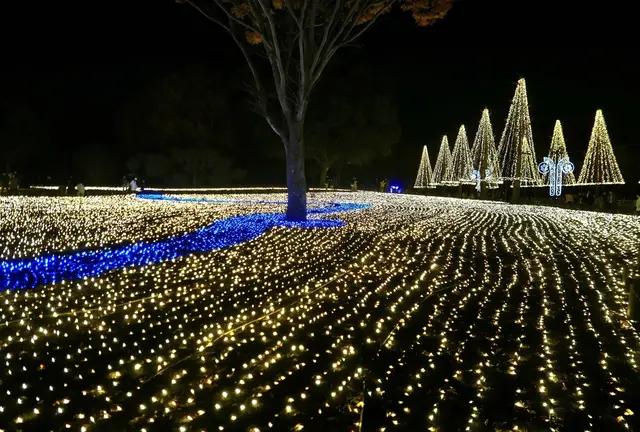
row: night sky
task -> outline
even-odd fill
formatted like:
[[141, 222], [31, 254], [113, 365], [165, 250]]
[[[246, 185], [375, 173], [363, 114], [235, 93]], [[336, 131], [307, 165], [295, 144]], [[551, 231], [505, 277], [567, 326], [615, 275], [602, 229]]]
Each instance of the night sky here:
[[[408, 15], [396, 12], [384, 17], [361, 41], [362, 47], [345, 50], [339, 54], [380, 69], [395, 86], [400, 103], [403, 135], [393, 154], [358, 173], [368, 178], [387, 176], [413, 181], [423, 143], [428, 146], [433, 163], [443, 133], [453, 142], [460, 123], [464, 123], [472, 141], [484, 106], [490, 108], [495, 137], [499, 140], [517, 79], [526, 78], [538, 160], [548, 150], [555, 120], [562, 120], [569, 154], [580, 168], [597, 108], [602, 108], [614, 148], [627, 184], [640, 180], [637, 159], [640, 153], [636, 127], [640, 113], [637, 102], [640, 91], [637, 81], [640, 70], [631, 2], [594, 2], [522, 0], [458, 0], [446, 19], [429, 28], [416, 28]], [[67, 174], [70, 154], [91, 140], [107, 147], [114, 145], [114, 112], [134, 93], [152, 81], [187, 64], [205, 63], [227, 71], [244, 70], [244, 63], [229, 36], [198, 15], [191, 7], [168, 0], [97, 1], [89, 2], [52, 2], [34, 12], [34, 5], [16, 1], [2, 7], [0, 26], [4, 42], [0, 90], [16, 92], [42, 113], [53, 126], [47, 152], [57, 155], [49, 162], [56, 167], [37, 167], [59, 177]], [[244, 164], [252, 172], [251, 181], [268, 183], [283, 176], [280, 160], [268, 164], [260, 173], [261, 156], [249, 156]], [[11, 143], [1, 142], [3, 152]]]

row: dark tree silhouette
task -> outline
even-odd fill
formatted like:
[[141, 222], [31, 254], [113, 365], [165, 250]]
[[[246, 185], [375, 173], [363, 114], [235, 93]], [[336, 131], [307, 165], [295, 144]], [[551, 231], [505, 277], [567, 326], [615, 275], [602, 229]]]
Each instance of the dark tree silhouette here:
[[43, 149], [46, 149], [48, 141], [48, 125], [36, 111], [30, 106], [14, 102], [7, 102], [6, 106], [0, 109], [0, 156], [1, 170], [21, 172], [27, 164], [31, 164], [42, 157]]
[[230, 120], [228, 94], [218, 77], [202, 69], [190, 69], [182, 72], [171, 74], [159, 80], [123, 107], [116, 120], [116, 127], [121, 144], [129, 156], [127, 167], [131, 173], [141, 175], [155, 183], [172, 184], [178, 186], [215, 186], [230, 185], [244, 177], [244, 172], [233, 168], [231, 160], [222, 153], [234, 146], [235, 134]]
[[368, 70], [350, 67], [345, 64], [329, 72], [334, 79], [321, 83], [309, 109], [304, 137], [307, 158], [317, 163], [320, 173], [320, 186], [324, 185], [328, 171], [335, 165], [338, 171], [345, 164], [360, 166], [365, 165], [377, 156], [390, 154], [392, 147], [400, 140], [401, 130], [398, 114], [399, 109], [391, 93], [389, 84]]
[[[305, 117], [310, 95], [336, 51], [354, 41], [375, 23], [378, 17], [387, 12], [395, 5], [412, 13], [418, 25], [426, 26], [443, 17], [450, 8], [453, 0], [220, 0], [175, 0], [181, 3], [188, 3], [209, 19], [227, 31], [242, 51], [253, 77], [257, 109], [281, 140], [285, 149], [288, 197], [287, 218], [291, 220], [306, 220], [306, 187], [303, 138]], [[268, 60], [269, 74], [261, 76], [252, 45]], [[274, 89], [277, 104], [269, 103], [269, 90]]]

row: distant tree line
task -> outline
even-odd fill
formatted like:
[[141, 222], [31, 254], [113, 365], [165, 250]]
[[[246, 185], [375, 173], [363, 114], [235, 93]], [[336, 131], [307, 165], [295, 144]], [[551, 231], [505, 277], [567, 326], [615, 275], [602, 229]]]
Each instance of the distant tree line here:
[[[115, 184], [126, 174], [144, 179], [148, 185], [183, 187], [215, 187], [236, 185], [246, 180], [250, 170], [276, 171], [281, 175], [281, 168], [273, 169], [269, 165], [285, 163], [281, 140], [252, 109], [242, 88], [236, 84], [239, 80], [203, 66], [188, 66], [181, 70], [169, 73], [148, 83], [122, 102], [113, 115], [113, 136], [109, 138], [98, 136], [90, 137], [85, 144], [72, 148], [53, 144], [54, 127], [46, 122], [46, 115], [18, 98], [4, 98], [0, 107], [0, 144], [3, 149], [0, 155], [0, 171], [24, 172], [42, 167], [46, 167], [32, 182], [42, 182], [46, 176], [53, 176], [52, 182], [65, 182], [70, 175], [88, 185]], [[388, 155], [400, 139], [399, 109], [391, 83], [372, 68], [338, 61], [328, 71], [326, 76], [312, 96], [313, 102], [307, 114], [305, 142], [309, 181], [310, 185], [324, 185], [328, 176], [339, 183], [346, 166], [363, 167], [377, 157]], [[248, 151], [253, 159], [263, 159], [264, 163], [250, 166], [246, 163]], [[251, 172], [250, 181], [263, 178], [263, 172]], [[48, 162], [68, 159], [68, 163]]]

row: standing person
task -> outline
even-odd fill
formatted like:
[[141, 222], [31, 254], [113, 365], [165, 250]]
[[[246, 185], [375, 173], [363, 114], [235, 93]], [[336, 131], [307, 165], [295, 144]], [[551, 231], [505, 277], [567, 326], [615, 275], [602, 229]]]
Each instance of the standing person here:
[[609, 191], [609, 198], [610, 208], [612, 212], [613, 213], [617, 213], [618, 204], [618, 200], [614, 192], [613, 191]]
[[0, 175], [0, 194], [8, 193], [9, 187], [9, 177], [7, 173], [4, 173]]
[[637, 196], [636, 204], [635, 209], [635, 214], [638, 215], [640, 214], [640, 193], [638, 193]]
[[66, 195], [69, 196], [73, 195], [75, 190], [74, 183], [72, 177], [70, 177], [67, 184], [66, 191]]
[[77, 193], [79, 197], [84, 197], [85, 195], [85, 187], [82, 182], [79, 182], [76, 186]]
[[10, 194], [16, 194], [17, 196], [18, 188], [18, 183], [17, 172], [16, 174], [15, 172], [10, 174], [9, 179], [9, 186]]
[[130, 191], [134, 193], [137, 191], [137, 179], [135, 178], [133, 179], [132, 179], [129, 186], [130, 186]]
[[351, 185], [351, 189], [353, 192], [357, 191], [357, 181], [355, 177], [354, 177]]

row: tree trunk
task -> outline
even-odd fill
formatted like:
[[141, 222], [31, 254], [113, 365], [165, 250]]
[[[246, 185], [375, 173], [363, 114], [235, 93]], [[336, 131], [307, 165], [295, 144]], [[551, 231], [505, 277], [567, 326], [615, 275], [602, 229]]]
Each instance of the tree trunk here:
[[323, 188], [325, 187], [327, 175], [329, 170], [329, 166], [326, 164], [322, 164], [320, 167], [319, 187]]
[[514, 203], [520, 203], [520, 190], [522, 174], [521, 175], [522, 167], [522, 143], [523, 137], [520, 135], [520, 139], [517, 145], [516, 158], [516, 162], [515, 179], [513, 183], [512, 199], [511, 202]]
[[303, 123], [294, 121], [289, 126], [289, 132], [288, 139], [285, 143], [287, 182], [288, 200], [286, 217], [288, 221], [306, 221], [306, 188], [305, 167], [303, 137]]

